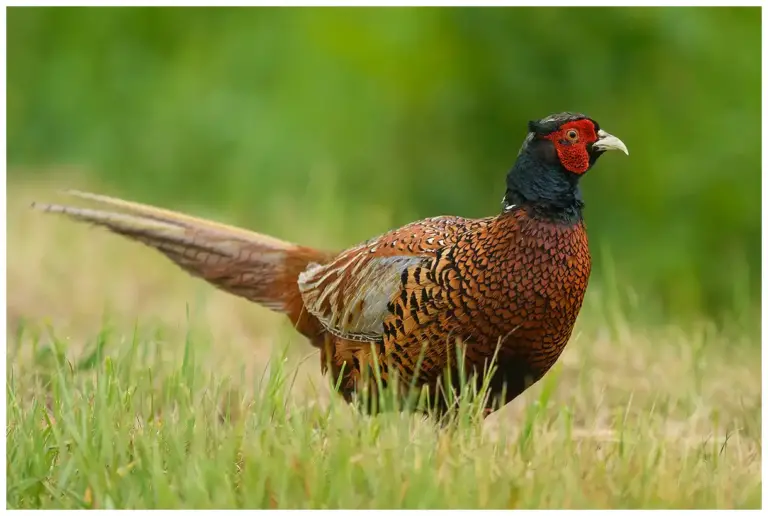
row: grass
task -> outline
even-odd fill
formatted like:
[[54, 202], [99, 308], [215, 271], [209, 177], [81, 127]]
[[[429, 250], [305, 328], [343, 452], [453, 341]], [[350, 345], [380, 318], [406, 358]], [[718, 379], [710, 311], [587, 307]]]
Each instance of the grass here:
[[472, 403], [466, 402], [461, 417], [441, 426], [428, 417], [391, 412], [367, 417], [342, 402], [319, 374], [318, 355], [278, 316], [190, 278], [155, 253], [106, 233], [26, 210], [29, 200], [46, 197], [53, 188], [10, 183], [8, 200], [7, 508], [755, 508], [761, 505], [761, 407], [759, 339], [750, 331], [716, 327], [705, 321], [693, 328], [649, 327], [634, 324], [609, 301], [613, 297], [594, 282], [571, 342], [555, 368], [521, 397], [483, 422], [472, 416]]

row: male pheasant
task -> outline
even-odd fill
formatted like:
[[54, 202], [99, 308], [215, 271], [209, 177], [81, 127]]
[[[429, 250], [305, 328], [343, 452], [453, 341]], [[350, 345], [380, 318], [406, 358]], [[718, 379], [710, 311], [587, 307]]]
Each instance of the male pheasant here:
[[463, 352], [464, 368], [477, 380], [495, 358], [495, 371], [491, 373], [487, 414], [509, 402], [542, 377], [560, 356], [571, 334], [585, 294], [591, 266], [579, 181], [606, 150], [628, 150], [622, 141], [600, 129], [598, 123], [583, 114], [564, 112], [527, 123], [529, 132], [507, 177], [501, 214], [478, 219], [444, 216], [424, 219], [393, 230], [342, 252], [317, 250], [264, 235], [128, 201], [82, 192], [69, 193], [106, 205], [111, 211], [56, 205], [36, 205], [42, 209], [98, 225], [157, 249], [185, 270], [219, 288], [287, 315], [297, 330], [319, 349], [323, 374], [330, 368], [333, 381], [347, 401], [351, 401], [375, 367], [384, 385], [396, 374], [400, 382], [427, 389], [433, 406], [445, 409], [439, 385], [446, 372], [457, 378], [456, 342]]

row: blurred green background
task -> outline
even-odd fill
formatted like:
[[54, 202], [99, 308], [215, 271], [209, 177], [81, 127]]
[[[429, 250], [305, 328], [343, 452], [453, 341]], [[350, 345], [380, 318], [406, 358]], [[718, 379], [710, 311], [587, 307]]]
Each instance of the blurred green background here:
[[760, 8], [9, 8], [8, 13], [7, 117], [8, 183], [35, 179], [75, 167], [114, 194], [244, 225], [307, 243], [342, 247], [421, 217], [449, 214], [479, 217], [498, 213], [507, 172], [525, 135], [527, 121], [561, 110], [583, 111], [626, 142], [631, 156], [607, 155], [582, 183], [594, 263], [593, 285], [618, 284], [626, 302], [668, 320], [753, 314], [760, 300]]

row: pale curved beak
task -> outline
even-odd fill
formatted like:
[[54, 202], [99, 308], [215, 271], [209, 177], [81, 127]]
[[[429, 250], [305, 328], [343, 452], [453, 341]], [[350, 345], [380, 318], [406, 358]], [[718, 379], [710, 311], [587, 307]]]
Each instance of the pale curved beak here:
[[616, 150], [621, 150], [627, 155], [629, 155], [626, 145], [618, 138], [601, 129], [598, 131], [597, 135], [599, 139], [593, 144], [593, 148], [601, 151]]

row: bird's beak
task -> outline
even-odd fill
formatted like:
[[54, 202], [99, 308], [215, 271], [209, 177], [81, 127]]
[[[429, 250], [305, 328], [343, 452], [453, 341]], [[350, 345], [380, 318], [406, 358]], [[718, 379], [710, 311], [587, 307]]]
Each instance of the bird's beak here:
[[599, 139], [593, 144], [593, 148], [600, 151], [617, 150], [622, 150], [627, 156], [629, 153], [627, 147], [620, 139], [608, 133], [601, 129], [598, 131], [597, 135]]

